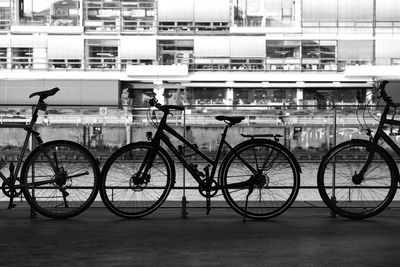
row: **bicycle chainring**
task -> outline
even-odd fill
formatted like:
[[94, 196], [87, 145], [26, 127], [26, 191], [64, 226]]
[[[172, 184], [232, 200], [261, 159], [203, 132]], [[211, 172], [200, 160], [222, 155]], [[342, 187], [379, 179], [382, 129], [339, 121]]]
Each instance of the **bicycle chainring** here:
[[[6, 196], [10, 198], [13, 197], [13, 198], [18, 197], [21, 195], [22, 191], [21, 189], [16, 190], [15, 188], [13, 191], [12, 187], [13, 188], [12, 184], [12, 180], [11, 178], [7, 178], [7, 179], [3, 181], [2, 186], [2, 191], [4, 194]], [[15, 182], [14, 186], [20, 184], [18, 178]]]
[[[208, 186], [204, 186], [200, 185], [199, 186], [199, 193], [204, 197], [214, 197], [218, 192], [218, 185], [216, 181], [214, 180], [212, 180], [210, 185]], [[211, 182], [206, 180], [208, 179], [206, 178], [202, 180], [204, 184], [205, 185], [208, 183], [210, 183]], [[207, 194], [208, 192], [208, 196]]]

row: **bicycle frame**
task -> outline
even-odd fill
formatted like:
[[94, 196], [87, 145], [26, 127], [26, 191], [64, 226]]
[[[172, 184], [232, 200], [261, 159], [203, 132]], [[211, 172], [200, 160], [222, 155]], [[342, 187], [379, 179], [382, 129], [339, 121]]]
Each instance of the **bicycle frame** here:
[[[168, 113], [164, 113], [154, 137], [151, 141], [154, 147], [158, 147], [162, 141], [170, 149], [189, 172], [198, 183], [200, 186], [206, 186], [207, 181], [212, 181], [214, 179], [220, 158], [223, 146], [225, 145], [237, 155], [240, 160], [255, 174], [258, 172], [248, 163], [236, 154], [232, 147], [226, 140], [227, 131], [231, 126], [226, 125], [222, 134], [216, 156], [214, 160], [211, 159], [197, 148], [194, 144], [192, 144], [167, 124], [167, 119]], [[204, 167], [206, 182], [201, 179], [199, 171], [188, 161], [185, 158], [174, 146], [164, 131], [170, 133], [187, 147], [193, 150], [195, 154], [199, 155], [209, 163], [212, 166], [211, 173], [208, 173], [208, 166]], [[151, 155], [146, 155], [147, 160], [144, 161], [146, 166], [142, 165], [138, 172], [144, 175], [148, 172], [152, 165], [146, 163], [153, 161], [157, 151], [156, 149], [151, 152]], [[229, 188], [240, 188], [249, 184], [252, 178], [249, 178], [249, 180], [230, 185]], [[221, 185], [217, 183], [217, 190]]]
[[[28, 188], [33, 185], [39, 186], [47, 184], [51, 182], [51, 180], [44, 180], [39, 182], [35, 182], [24, 184], [15, 184], [17, 180], [19, 171], [20, 171], [26, 151], [28, 148], [30, 138], [33, 137], [38, 146], [41, 147], [43, 143], [39, 133], [33, 129], [37, 121], [39, 109], [38, 105], [44, 103], [39, 100], [38, 104], [35, 106], [30, 123], [28, 125], [24, 125], [16, 123], [4, 124], [0, 124], [0, 128], [21, 128], [27, 131], [23, 145], [20, 154], [18, 158], [16, 167], [12, 164], [10, 164], [10, 176], [8, 179], [0, 170], [0, 178], [5, 182], [9, 179], [10, 185], [9, 183], [11, 193], [10, 200], [9, 208], [13, 208], [13, 194], [18, 190], [24, 188]], [[46, 151], [43, 151], [44, 156], [45, 155], [56, 174], [59, 175], [59, 171], [57, 167], [57, 163], [50, 157]]]
[[[400, 120], [388, 119], [387, 116], [391, 107], [394, 106], [390, 103], [386, 103], [385, 108], [382, 115], [376, 132], [374, 138], [373, 136], [372, 143], [377, 146], [379, 140], [382, 139], [399, 155], [400, 155], [400, 149], [392, 139], [384, 132], [383, 128], [385, 124], [394, 125], [399, 125], [400, 127]], [[368, 168], [374, 156], [374, 151], [372, 150], [369, 154], [369, 155], [366, 162], [360, 172], [361, 175], [364, 175]]]

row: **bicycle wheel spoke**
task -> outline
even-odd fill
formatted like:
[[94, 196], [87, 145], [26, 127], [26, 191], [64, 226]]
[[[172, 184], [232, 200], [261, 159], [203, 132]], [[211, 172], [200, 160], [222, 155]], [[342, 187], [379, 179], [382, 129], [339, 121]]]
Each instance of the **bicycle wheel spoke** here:
[[[106, 206], [114, 213], [122, 217], [135, 218], [147, 215], [155, 210], [164, 202], [172, 186], [172, 172], [170, 162], [166, 157], [164, 153], [157, 151], [152, 162], [148, 162], [150, 153], [153, 149], [149, 144], [144, 142], [130, 144], [116, 151], [109, 159], [105, 165], [104, 170], [105, 174], [102, 188], [101, 189], [102, 197]], [[148, 173], [139, 173], [142, 164], [151, 164]]]
[[[370, 144], [366, 141], [348, 141], [332, 149], [320, 166], [318, 173], [318, 187], [320, 194], [326, 205], [340, 215], [346, 217], [354, 219], [361, 219], [374, 216], [381, 212], [390, 202], [394, 196], [397, 186], [397, 182], [393, 174], [392, 167], [389, 154], [379, 147], [370, 148]], [[366, 161], [369, 157], [371, 151], [375, 152], [371, 162]], [[364, 175], [361, 171], [367, 163], [367, 168]], [[335, 191], [331, 187], [333, 179], [335, 182]], [[332, 201], [333, 195], [337, 201]]]
[[[30, 204], [40, 213], [46, 216], [54, 218], [65, 218], [75, 216], [79, 214], [89, 207], [94, 200], [97, 194], [97, 181], [99, 173], [96, 163], [88, 151], [76, 144], [68, 141], [54, 141], [43, 145], [43, 150], [39, 149], [34, 150], [25, 163], [21, 172], [21, 184], [26, 184], [25, 197]], [[58, 171], [53, 168], [58, 166]], [[52, 164], [49, 160], [53, 160]], [[45, 156], [50, 154], [50, 157]]]
[[[243, 143], [227, 162], [222, 171], [223, 193], [228, 203], [234, 210], [243, 215], [245, 214], [246, 198], [249, 192], [248, 185], [241, 189], [234, 188], [230, 189], [230, 185], [248, 181], [257, 181], [252, 183], [253, 191], [248, 198], [247, 212], [246, 216], [253, 218], [260, 219], [270, 218], [278, 215], [285, 211], [292, 203], [297, 195], [299, 184], [299, 176], [293, 164], [286, 153], [291, 152], [283, 152], [282, 147], [278, 147], [275, 142], [259, 139], [261, 140], [249, 141]], [[257, 169], [257, 173], [247, 172], [242, 160], [246, 160], [248, 164], [256, 164]]]

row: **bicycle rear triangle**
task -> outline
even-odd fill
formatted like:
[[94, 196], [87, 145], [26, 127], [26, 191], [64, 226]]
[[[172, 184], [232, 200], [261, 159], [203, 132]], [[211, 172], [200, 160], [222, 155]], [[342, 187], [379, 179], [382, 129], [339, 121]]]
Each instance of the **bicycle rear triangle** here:
[[[30, 123], [26, 125], [16, 124], [3, 125], [3, 127], [12, 128], [22, 128], [27, 132], [26, 137], [16, 164], [10, 161], [9, 168], [9, 175], [0, 172], [0, 177], [3, 181], [2, 186], [2, 190], [5, 195], [10, 198], [8, 209], [15, 208], [14, 199], [22, 194], [33, 209], [39, 213], [45, 216], [58, 219], [66, 218], [75, 216], [81, 213], [91, 205], [97, 195], [99, 182], [98, 179], [100, 174], [98, 162], [94, 156], [84, 147], [77, 143], [65, 140], [57, 140], [45, 143], [42, 140], [39, 133], [33, 129], [38, 119], [38, 111], [47, 111], [47, 105], [44, 100], [49, 97], [54, 95], [61, 89], [53, 88], [53, 89], [34, 93], [30, 95], [30, 98], [37, 96], [39, 97], [38, 102], [34, 109]], [[28, 146], [31, 137], [35, 140], [37, 147], [24, 159]]]
[[[206, 199], [207, 215], [211, 209], [211, 198], [222, 195], [232, 209], [245, 218], [262, 219], [272, 218], [281, 214], [290, 207], [297, 195], [299, 188], [301, 171], [298, 163], [289, 150], [278, 142], [279, 136], [271, 135], [254, 136], [250, 135], [243, 135], [248, 139], [233, 147], [226, 140], [228, 129], [241, 122], [244, 118], [240, 116], [216, 116], [217, 120], [227, 123], [222, 133], [220, 143], [214, 159], [209, 158], [196, 145], [191, 143], [168, 125], [167, 118], [172, 110], [184, 110], [184, 107], [171, 105], [160, 105], [154, 97], [149, 102], [149, 120], [157, 129], [155, 134], [147, 134], [148, 141], [132, 143], [121, 148], [111, 155], [105, 164], [102, 171], [102, 184], [100, 191], [104, 204], [116, 215], [128, 218], [136, 218], [148, 215], [156, 210], [167, 198], [175, 183], [176, 177], [175, 165], [169, 153], [160, 144], [164, 144], [191, 175], [198, 184], [199, 193]], [[207, 163], [205, 167], [200, 171], [196, 163], [189, 160], [195, 155]], [[159, 123], [155, 121], [151, 108], [164, 112]], [[166, 133], [178, 140], [183, 146], [175, 147]], [[229, 152], [221, 160], [223, 147], [227, 147]], [[190, 157], [184, 151], [191, 150]]]

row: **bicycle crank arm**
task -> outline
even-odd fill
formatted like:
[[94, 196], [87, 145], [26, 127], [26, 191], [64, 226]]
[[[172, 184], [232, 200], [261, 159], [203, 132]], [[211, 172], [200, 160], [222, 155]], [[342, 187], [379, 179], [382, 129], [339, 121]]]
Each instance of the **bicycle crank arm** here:
[[253, 180], [254, 180], [252, 177], [247, 180], [242, 182], [234, 183], [227, 186], [226, 187], [226, 188], [231, 189], [246, 189], [244, 188], [251, 186], [249, 185], [254, 185]]

